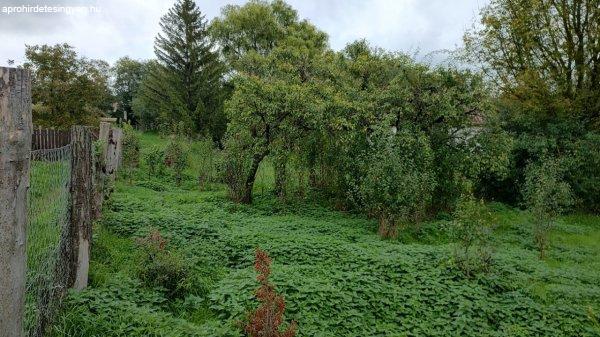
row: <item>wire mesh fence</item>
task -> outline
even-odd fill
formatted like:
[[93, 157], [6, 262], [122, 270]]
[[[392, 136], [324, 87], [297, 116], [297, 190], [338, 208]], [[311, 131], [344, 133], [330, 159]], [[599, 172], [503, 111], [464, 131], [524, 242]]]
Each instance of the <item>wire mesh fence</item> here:
[[66, 292], [67, 286], [65, 276], [66, 261], [60, 257], [60, 251], [68, 232], [69, 220], [69, 206], [71, 170], [71, 147], [62, 135], [45, 130], [38, 130], [40, 134], [46, 137], [33, 137], [33, 149], [31, 153], [30, 184], [28, 200], [27, 255], [26, 302], [25, 328], [28, 336], [43, 336], [47, 327], [60, 304], [60, 300]]

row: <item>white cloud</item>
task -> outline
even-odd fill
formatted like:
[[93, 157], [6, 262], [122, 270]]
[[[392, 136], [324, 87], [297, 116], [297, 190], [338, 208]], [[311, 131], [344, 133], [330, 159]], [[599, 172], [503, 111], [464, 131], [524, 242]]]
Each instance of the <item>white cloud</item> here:
[[[460, 44], [463, 32], [474, 20], [479, 9], [488, 0], [287, 0], [291, 5], [298, 10], [300, 17], [308, 19], [329, 35], [332, 48], [338, 50], [356, 39], [365, 38], [375, 45], [386, 49], [413, 53], [419, 51], [421, 55], [437, 50], [453, 48]], [[0, 14], [0, 40], [4, 42], [0, 52], [0, 64], [4, 64], [8, 58], [20, 63], [24, 60], [24, 45], [29, 44], [52, 44], [65, 42], [74, 46], [80, 54], [90, 58], [98, 58], [112, 62], [124, 55], [142, 59], [152, 58], [154, 38], [159, 30], [159, 18], [172, 6], [172, 1], [156, 0], [72, 0], [65, 4], [73, 6], [94, 6], [100, 8], [100, 13], [58, 14]], [[209, 20], [220, 13], [220, 8], [228, 3], [243, 3], [243, 0], [197, 0], [198, 5]], [[3, 6], [24, 5], [20, 0], [0, 0], [0, 12]], [[48, 0], [33, 0], [26, 5], [54, 4]]]

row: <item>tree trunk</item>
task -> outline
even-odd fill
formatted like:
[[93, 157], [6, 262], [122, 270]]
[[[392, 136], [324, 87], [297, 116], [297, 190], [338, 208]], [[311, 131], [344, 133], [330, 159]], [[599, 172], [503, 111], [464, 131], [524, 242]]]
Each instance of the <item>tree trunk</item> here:
[[30, 181], [29, 177], [32, 128], [31, 105], [31, 80], [29, 71], [21, 69], [8, 68], [0, 67], [0, 337], [18, 337], [23, 336], [23, 321], [25, 302], [26, 276], [26, 239], [27, 211], [27, 195]]
[[286, 188], [287, 178], [287, 158], [284, 156], [277, 156], [274, 163], [275, 169], [275, 195], [281, 200], [285, 199]]
[[241, 203], [248, 204], [252, 203], [252, 197], [253, 187], [258, 169], [261, 162], [267, 154], [262, 153], [253, 156], [252, 165], [249, 172], [245, 183], [243, 195], [240, 201]]

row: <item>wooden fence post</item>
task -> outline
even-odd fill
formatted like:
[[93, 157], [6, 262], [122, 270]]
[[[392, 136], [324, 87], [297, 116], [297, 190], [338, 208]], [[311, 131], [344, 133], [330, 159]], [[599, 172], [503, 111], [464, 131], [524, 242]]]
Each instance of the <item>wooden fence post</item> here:
[[27, 196], [29, 185], [30, 160], [32, 128], [31, 105], [31, 80], [29, 70], [0, 67], [0, 337], [19, 337], [24, 335], [23, 324], [25, 301], [26, 277], [26, 235], [27, 213]]
[[102, 142], [103, 148], [103, 154], [104, 158], [106, 158], [109, 140], [109, 136], [111, 125], [109, 122], [100, 122], [99, 133], [99, 135], [98, 140]]
[[107, 188], [106, 184], [107, 178], [106, 160], [108, 149], [110, 127], [110, 123], [102, 121], [100, 123], [98, 141], [101, 142], [102, 148], [100, 149], [100, 153], [98, 157], [94, 159], [95, 172], [94, 177], [94, 199], [93, 220], [99, 219], [101, 215], [102, 204], [105, 196], [105, 192]]
[[123, 129], [119, 128], [114, 128], [113, 133], [113, 137], [116, 144], [116, 151], [115, 163], [114, 168], [115, 166], [115, 173], [120, 168], [122, 160], [122, 147]]
[[65, 252], [68, 256], [70, 276], [67, 283], [77, 290], [82, 290], [87, 286], [88, 278], [91, 239], [92, 233], [93, 182], [92, 165], [93, 165], [91, 132], [82, 126], [73, 126], [71, 132], [72, 161], [71, 176], [71, 195], [69, 239], [71, 243], [71, 247], [70, 252]]
[[108, 139], [108, 143], [106, 159], [106, 170], [111, 182], [115, 180], [117, 171], [119, 166], [121, 154], [122, 130], [111, 126], [109, 133]]

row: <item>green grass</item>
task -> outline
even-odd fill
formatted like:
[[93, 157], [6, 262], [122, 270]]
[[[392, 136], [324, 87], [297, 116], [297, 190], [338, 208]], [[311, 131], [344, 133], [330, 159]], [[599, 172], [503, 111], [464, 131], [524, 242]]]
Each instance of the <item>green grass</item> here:
[[[376, 223], [361, 216], [334, 211], [324, 206], [298, 200], [283, 204], [270, 196], [273, 170], [267, 162], [257, 183], [255, 203], [251, 206], [237, 205], [227, 200], [225, 188], [219, 185], [201, 192], [190, 169], [182, 186], [177, 186], [167, 177], [149, 177], [142, 167], [131, 184], [120, 181], [94, 233], [90, 289], [71, 295], [54, 331], [54, 336], [239, 336], [238, 322], [254, 307], [253, 292], [257, 286], [252, 266], [254, 249], [261, 246], [274, 260], [273, 282], [286, 299], [287, 318], [298, 321], [300, 336], [598, 336], [588, 311], [600, 312], [600, 217], [588, 215], [572, 215], [561, 218], [552, 235], [552, 247], [546, 261], [539, 261], [531, 237], [531, 226], [526, 213], [500, 204], [490, 204], [500, 223], [494, 237], [496, 251], [492, 272], [467, 279], [452, 265], [452, 244], [446, 235], [450, 221], [440, 220], [424, 224], [421, 232], [402, 235], [399, 240], [380, 240], [376, 234]], [[143, 237], [157, 228], [168, 241], [167, 248], [184, 257], [193, 267], [197, 290], [180, 299], [168, 300], [161, 289], [145, 287], [136, 277], [138, 251], [134, 238]], [[163, 143], [157, 136], [143, 135], [142, 148]]]

